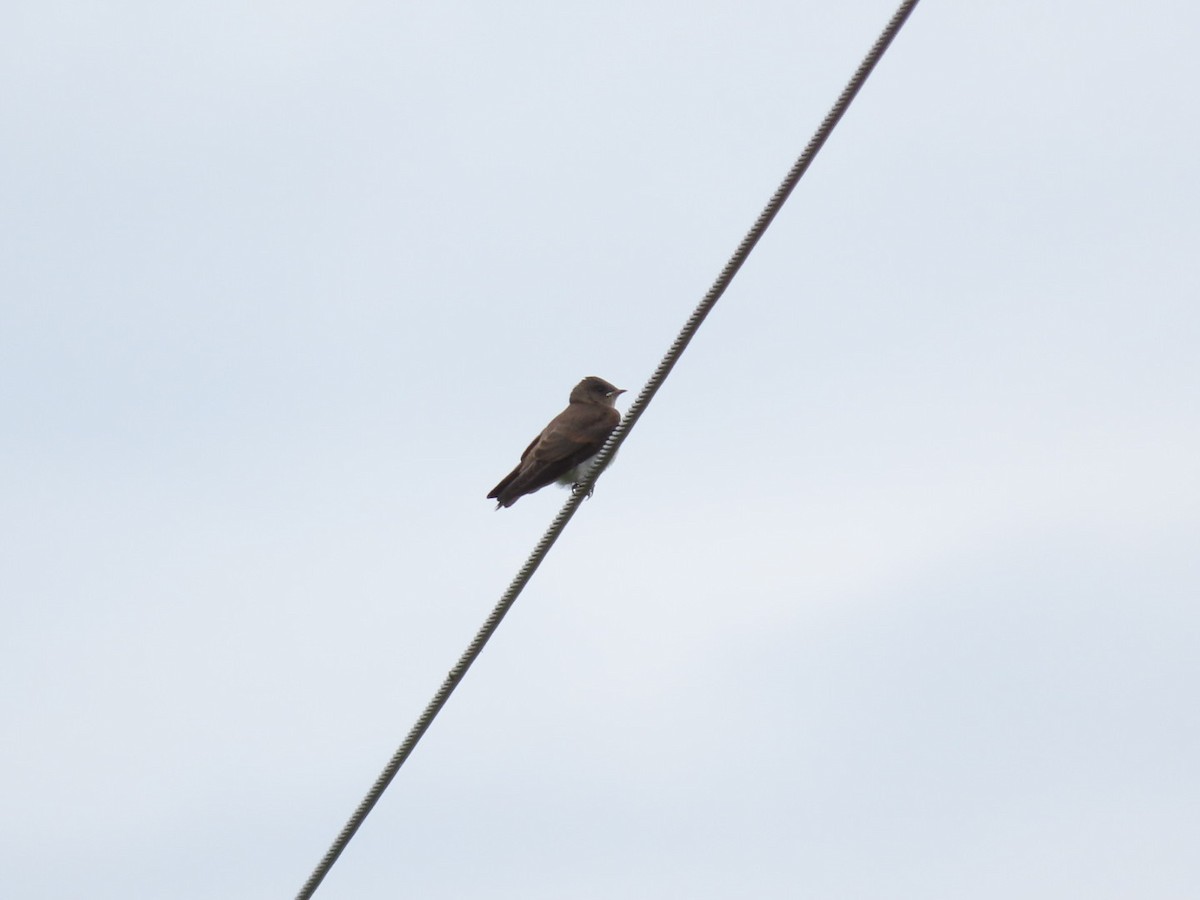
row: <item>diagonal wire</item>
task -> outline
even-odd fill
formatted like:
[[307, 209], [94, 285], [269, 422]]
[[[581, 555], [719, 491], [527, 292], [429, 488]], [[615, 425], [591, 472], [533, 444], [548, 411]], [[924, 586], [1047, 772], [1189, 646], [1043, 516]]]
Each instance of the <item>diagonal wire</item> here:
[[452, 668], [403, 741], [297, 895], [297, 900], [309, 900], [353, 837], [499, 625], [595, 483], [667, 377], [702, 324], [768, 228], [919, 1], [905, 0], [888, 22], [798, 158], [691, 316], [646, 384], [596, 458], [594, 463], [552, 522], [456, 664]]

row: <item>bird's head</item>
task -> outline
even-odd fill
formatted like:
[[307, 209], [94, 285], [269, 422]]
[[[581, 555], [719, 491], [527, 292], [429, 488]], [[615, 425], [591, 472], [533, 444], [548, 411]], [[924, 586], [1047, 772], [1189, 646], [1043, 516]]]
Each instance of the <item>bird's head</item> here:
[[626, 391], [617, 388], [605, 380], [595, 376], [589, 376], [576, 385], [570, 396], [570, 403], [586, 403], [607, 406], [613, 406], [617, 397]]

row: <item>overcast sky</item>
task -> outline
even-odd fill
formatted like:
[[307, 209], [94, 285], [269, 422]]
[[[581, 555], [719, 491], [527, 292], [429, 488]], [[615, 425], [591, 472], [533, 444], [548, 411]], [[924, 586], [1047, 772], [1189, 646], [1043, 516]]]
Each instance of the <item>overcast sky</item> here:
[[[4, 722], [0, 862], [6, 898], [254, 900], [295, 895], [567, 496], [549, 488], [499, 513], [484, 497], [586, 374], [637, 392], [891, 14], [894, 0], [662, 3], [106, 2], [13, 0], [0, 11], [0, 722]], [[1200, 304], [1198, 7], [1181, 1], [927, 3], [918, 8], [807, 176], [485, 652], [317, 894], [318, 898], [984, 898], [1194, 898], [1200, 881]]]

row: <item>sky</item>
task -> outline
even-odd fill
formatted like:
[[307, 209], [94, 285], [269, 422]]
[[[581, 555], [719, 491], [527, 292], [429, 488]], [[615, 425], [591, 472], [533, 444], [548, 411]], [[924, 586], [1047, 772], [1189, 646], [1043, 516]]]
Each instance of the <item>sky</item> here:
[[[15, 2], [0, 10], [0, 735], [0, 860], [6, 896], [247, 900], [295, 895], [567, 497], [551, 487], [497, 513], [485, 496], [586, 374], [637, 393], [894, 10], [892, 2], [613, 3]], [[1194, 898], [1200, 878], [1200, 415], [1198, 11], [1193, 3], [923, 3], [476, 664], [319, 890], [317, 898], [1012, 898]]]

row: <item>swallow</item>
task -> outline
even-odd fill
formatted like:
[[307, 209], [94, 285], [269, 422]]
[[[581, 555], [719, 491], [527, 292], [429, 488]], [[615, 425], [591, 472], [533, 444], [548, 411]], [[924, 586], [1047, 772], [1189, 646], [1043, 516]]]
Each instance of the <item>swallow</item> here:
[[582, 380], [571, 392], [568, 406], [550, 422], [523, 452], [520, 463], [487, 496], [498, 501], [497, 509], [510, 507], [522, 496], [530, 494], [555, 481], [566, 484], [576, 481], [619, 423], [621, 416], [614, 406], [616, 398], [625, 391], [598, 377], [591, 376]]

